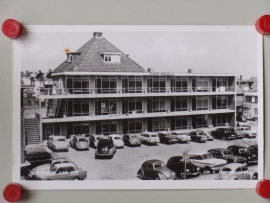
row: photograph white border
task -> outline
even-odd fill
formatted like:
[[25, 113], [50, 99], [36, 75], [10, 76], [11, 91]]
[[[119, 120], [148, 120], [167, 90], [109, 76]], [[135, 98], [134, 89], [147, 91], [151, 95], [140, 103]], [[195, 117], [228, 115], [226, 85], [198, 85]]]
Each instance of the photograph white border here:
[[[24, 181], [20, 180], [20, 152], [21, 148], [20, 143], [20, 116], [21, 109], [20, 108], [20, 90], [21, 54], [21, 38], [20, 38], [13, 41], [13, 147], [13, 158], [12, 181], [18, 183], [26, 190], [78, 190], [85, 189], [98, 190], [102, 189], [115, 190], [125, 190], [134, 189], [138, 190], [151, 189], [234, 189], [255, 188], [257, 181], [253, 180], [245, 181], [232, 181], [228, 180], [224, 181], [208, 180], [171, 181], [158, 181], [122, 180], [98, 180], [76, 181]], [[165, 26], [88, 26], [78, 25], [74, 26], [44, 25], [29, 25], [25, 27], [27, 33], [36, 32], [44, 33], [61, 32], [93, 32], [97, 30], [103, 32], [144, 32], [148, 31], [169, 32], [199, 32], [204, 31], [227, 32], [256, 32], [254, 26]], [[258, 137], [259, 155], [258, 166], [259, 180], [264, 178], [264, 124], [264, 106], [263, 95], [264, 91], [263, 86], [263, 36], [257, 33], [257, 48], [258, 98], [258, 120]]]

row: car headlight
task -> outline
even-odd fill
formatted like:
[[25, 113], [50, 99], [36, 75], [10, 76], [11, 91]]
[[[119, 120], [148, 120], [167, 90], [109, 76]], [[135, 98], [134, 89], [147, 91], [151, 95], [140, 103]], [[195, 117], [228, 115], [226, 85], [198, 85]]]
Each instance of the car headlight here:
[[250, 155], [249, 157], [248, 155], [248, 159], [251, 159]]
[[160, 178], [162, 179], [166, 179], [165, 175], [161, 173], [160, 174]]
[[201, 170], [199, 169], [201, 168], [197, 167], [197, 171]]
[[189, 172], [189, 169], [186, 169], [186, 172]]

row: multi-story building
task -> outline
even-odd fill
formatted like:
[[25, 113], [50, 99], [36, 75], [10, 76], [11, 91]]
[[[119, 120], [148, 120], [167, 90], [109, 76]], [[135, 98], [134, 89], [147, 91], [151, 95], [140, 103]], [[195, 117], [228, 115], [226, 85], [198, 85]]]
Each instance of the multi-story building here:
[[101, 33], [94, 33], [93, 37], [76, 52], [67, 53], [67, 59], [58, 67], [52, 73], [53, 88], [41, 88], [39, 98], [47, 100], [47, 115], [36, 113], [36, 119], [41, 141], [45, 139], [50, 135], [63, 135], [68, 138], [73, 134], [107, 134], [116, 133], [120, 134], [129, 133], [138, 133], [144, 131], [174, 130], [204, 128], [229, 125], [235, 127], [236, 74], [211, 74], [181, 73], [162, 73], [146, 71], [128, 56], [119, 50], [104, 38]]

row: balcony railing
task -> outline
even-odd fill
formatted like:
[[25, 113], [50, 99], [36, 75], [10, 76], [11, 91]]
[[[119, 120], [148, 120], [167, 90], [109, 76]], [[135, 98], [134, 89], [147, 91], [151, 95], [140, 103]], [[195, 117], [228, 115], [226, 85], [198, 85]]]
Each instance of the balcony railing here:
[[172, 93], [181, 92], [185, 93], [190, 92], [190, 93], [195, 92], [233, 92], [235, 91], [235, 87], [231, 86], [226, 86], [228, 87], [185, 87], [177, 88], [173, 87], [169, 88], [157, 87], [133, 88], [56, 88], [54, 92], [52, 88], [40, 88], [40, 95], [61, 95], [80, 94], [122, 94], [143, 93]]

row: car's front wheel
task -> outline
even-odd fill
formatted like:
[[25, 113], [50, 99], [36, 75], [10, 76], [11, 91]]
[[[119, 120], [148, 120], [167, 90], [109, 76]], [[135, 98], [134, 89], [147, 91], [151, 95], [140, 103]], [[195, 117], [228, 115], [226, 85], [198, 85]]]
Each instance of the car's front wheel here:
[[258, 180], [258, 174], [256, 172], [254, 175], [253, 173], [252, 180]]
[[76, 177], [72, 180], [76, 181], [81, 180], [77, 177]]
[[141, 179], [143, 179], [143, 175], [142, 171], [139, 171], [138, 173], [138, 177]]
[[179, 176], [182, 180], [183, 179], [185, 178], [185, 173], [184, 172], [180, 172]]
[[161, 180], [159, 176], [158, 176], [154, 179], [157, 180]]

